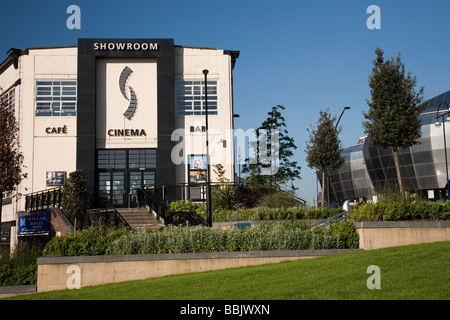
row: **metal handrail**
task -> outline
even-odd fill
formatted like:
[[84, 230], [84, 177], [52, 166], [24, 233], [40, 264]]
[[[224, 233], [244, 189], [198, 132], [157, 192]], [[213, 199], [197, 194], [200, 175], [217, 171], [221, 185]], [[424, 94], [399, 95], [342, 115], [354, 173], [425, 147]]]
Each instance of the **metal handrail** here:
[[157, 194], [153, 187], [146, 187], [142, 186], [136, 189], [141, 203], [149, 206], [151, 210], [155, 211], [157, 216], [158, 221], [161, 217], [165, 222], [166, 218], [166, 213], [169, 208], [169, 206], [165, 200]]
[[340, 213], [339, 213], [321, 221], [310, 226], [310, 229], [312, 229], [316, 227], [322, 227], [332, 223], [338, 221], [345, 219], [346, 219], [347, 215], [349, 212], [350, 211], [345, 211]]
[[106, 209], [107, 212], [109, 209], [113, 210], [115, 219], [115, 221], [114, 221], [116, 226], [118, 225], [117, 221], [117, 217], [118, 218], [120, 222], [124, 224], [126, 228], [131, 229], [133, 229], [132, 228], [128, 222], [126, 220], [115, 207], [111, 205], [107, 208]]
[[48, 208], [53, 207], [60, 208], [61, 204], [62, 196], [62, 188], [53, 188], [55, 189], [44, 190], [32, 193], [25, 195], [25, 211], [31, 211]]
[[[146, 187], [142, 186], [137, 189], [138, 195], [141, 199], [140, 198], [140, 203], [142, 200], [144, 204], [149, 206], [151, 210], [156, 211], [158, 221], [161, 217], [164, 221], [165, 225], [172, 224], [174, 220], [174, 215], [181, 214], [184, 220], [194, 225], [207, 225], [203, 218], [199, 215], [193, 212], [181, 211], [171, 214], [169, 211], [170, 207], [167, 200], [166, 186], [162, 185], [158, 185], [160, 186]], [[162, 195], [160, 195], [156, 192], [161, 189]]]

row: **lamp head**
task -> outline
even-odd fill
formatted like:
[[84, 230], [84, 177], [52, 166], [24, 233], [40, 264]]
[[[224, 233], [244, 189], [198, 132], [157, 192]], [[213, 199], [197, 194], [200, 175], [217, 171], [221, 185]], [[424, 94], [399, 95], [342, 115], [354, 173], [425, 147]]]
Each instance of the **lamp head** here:
[[204, 69], [203, 72], [204, 75], [206, 75], [210, 72], [206, 69]]

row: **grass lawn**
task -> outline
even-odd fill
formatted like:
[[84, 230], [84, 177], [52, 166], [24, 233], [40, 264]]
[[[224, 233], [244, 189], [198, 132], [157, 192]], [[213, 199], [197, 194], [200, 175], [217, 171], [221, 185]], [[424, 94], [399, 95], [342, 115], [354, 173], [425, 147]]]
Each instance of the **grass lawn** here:
[[[129, 299], [172, 300], [296, 300], [301, 299], [310, 300], [363, 299], [402, 300], [419, 299], [450, 300], [450, 242], [438, 242], [436, 243], [424, 244], [365, 251], [266, 265], [170, 276], [159, 278], [88, 287], [77, 290], [65, 290], [19, 296], [12, 299], [39, 299], [64, 300], [81, 299], [88, 300], [101, 299], [106, 300], [110, 299], [121, 300]], [[367, 289], [367, 279], [372, 275], [367, 273], [367, 269], [371, 264], [380, 267], [381, 289]]]

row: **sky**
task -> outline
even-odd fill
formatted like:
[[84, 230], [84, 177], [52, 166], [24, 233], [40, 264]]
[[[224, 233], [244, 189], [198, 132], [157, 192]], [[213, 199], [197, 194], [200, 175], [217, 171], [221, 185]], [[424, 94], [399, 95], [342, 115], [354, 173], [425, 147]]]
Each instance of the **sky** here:
[[[342, 128], [340, 136], [343, 148], [353, 145], [365, 134], [362, 125], [364, 112], [368, 111], [367, 99], [371, 99], [368, 82], [377, 46], [384, 50], [386, 57], [396, 56], [399, 52], [407, 70], [417, 77], [417, 89], [424, 85], [424, 96], [427, 100], [450, 89], [450, 26], [448, 22], [450, 0], [282, 0], [274, 1], [236, 0], [218, 1], [214, 0], [116, 1], [105, 0], [13, 1], [2, 0], [0, 7], [0, 61], [6, 59], [9, 48], [19, 48], [76, 45], [78, 38], [173, 38], [177, 45], [208, 47], [241, 51], [234, 70], [234, 111], [241, 116], [235, 119], [235, 128], [256, 128], [267, 118], [267, 114], [274, 105], [283, 105], [287, 128], [297, 147], [293, 158], [301, 167], [301, 174], [294, 184], [298, 189], [296, 194], [313, 206], [316, 194], [316, 178], [314, 172], [306, 163], [306, 143], [309, 139], [307, 129], [316, 125], [320, 110], [327, 110], [338, 118], [344, 107], [349, 106], [340, 121]], [[69, 29], [65, 23], [71, 15], [66, 12], [69, 5], [77, 5], [81, 11], [81, 29]], [[380, 29], [369, 29], [366, 21], [373, 22], [373, 12], [366, 13], [369, 5], [376, 5], [380, 10]]]

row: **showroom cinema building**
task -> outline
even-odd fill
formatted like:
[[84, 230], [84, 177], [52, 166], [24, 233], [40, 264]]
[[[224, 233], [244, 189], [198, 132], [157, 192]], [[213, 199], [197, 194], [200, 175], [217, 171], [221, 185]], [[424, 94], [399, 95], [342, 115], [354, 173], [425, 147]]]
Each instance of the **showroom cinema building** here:
[[[29, 175], [18, 187], [17, 193], [3, 195], [2, 234], [7, 233], [8, 223], [14, 228], [15, 215], [25, 209], [23, 195], [62, 186], [71, 172], [80, 169], [84, 172], [93, 205], [100, 208], [109, 203], [117, 207], [131, 207], [136, 205], [135, 188], [140, 186], [167, 185], [193, 185], [201, 179], [206, 169], [206, 128], [212, 128], [208, 138], [212, 164], [221, 163], [229, 180], [234, 182], [233, 95], [233, 70], [239, 51], [175, 45], [173, 39], [84, 39], [78, 39], [78, 45], [71, 46], [9, 49], [7, 59], [0, 64], [0, 98], [15, 115], [18, 121], [20, 150], [24, 156], [25, 172]], [[217, 179], [212, 171], [211, 182]], [[205, 102], [205, 86], [208, 92]], [[207, 106], [208, 118], [204, 115]], [[202, 70], [208, 70], [207, 77]]]
[[[422, 121], [421, 136], [416, 145], [406, 148], [401, 148], [398, 153], [403, 185], [405, 190], [412, 196], [416, 196], [431, 201], [446, 201], [448, 197], [448, 184], [450, 169], [448, 163], [450, 156], [449, 148], [450, 144], [450, 90], [424, 102], [425, 109], [418, 118]], [[329, 201], [335, 205], [341, 204], [348, 199], [352, 203], [360, 202], [364, 199], [377, 201], [379, 194], [392, 190], [397, 184], [397, 178], [392, 150], [372, 145], [367, 137], [361, 137], [356, 145], [345, 148], [342, 153], [345, 163], [338, 169], [329, 171], [330, 186]], [[325, 199], [329, 198], [325, 190]], [[321, 171], [318, 176], [320, 184]]]

